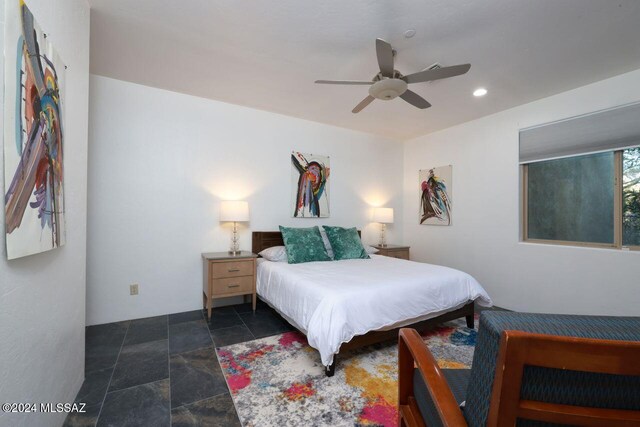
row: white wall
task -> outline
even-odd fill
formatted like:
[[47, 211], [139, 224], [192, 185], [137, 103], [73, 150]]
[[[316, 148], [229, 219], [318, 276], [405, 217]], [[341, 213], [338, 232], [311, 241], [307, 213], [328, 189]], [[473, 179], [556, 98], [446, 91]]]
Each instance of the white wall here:
[[[72, 402], [83, 380], [84, 374], [84, 342], [86, 263], [86, 211], [88, 94], [89, 72], [89, 7], [85, 0], [29, 0], [28, 5], [41, 26], [51, 39], [66, 65], [64, 166], [65, 170], [66, 244], [59, 249], [11, 261], [6, 260], [4, 221], [4, 209], [0, 209], [0, 229], [2, 252], [0, 258], [0, 402]], [[0, 426], [53, 426], [62, 424], [66, 414], [6, 414], [0, 411]], [[4, 46], [4, 2], [0, 0], [0, 46]], [[0, 54], [0, 81], [4, 81], [4, 63]], [[3, 150], [0, 149], [0, 164], [3, 164]], [[0, 187], [5, 195], [4, 183], [0, 181]], [[9, 51], [8, 56], [15, 55], [14, 49]]]
[[[370, 220], [370, 206], [375, 205], [393, 206], [401, 219], [402, 149], [399, 143], [366, 134], [252, 109], [91, 75], [90, 119], [87, 323], [94, 324], [196, 309], [202, 306], [202, 269], [201, 252], [228, 250], [231, 228], [218, 222], [219, 201], [225, 199], [244, 199], [249, 201], [251, 222], [241, 230], [241, 247], [251, 249], [251, 231], [275, 231], [279, 225], [302, 226], [330, 224], [362, 227], [365, 241], [377, 242], [378, 228]], [[327, 155], [331, 158], [330, 198], [331, 217], [325, 220], [293, 219], [290, 197], [291, 179], [290, 154], [292, 150]], [[389, 228], [389, 242], [402, 235], [398, 224]], [[129, 296], [129, 286], [139, 282], [139, 296]]]
[[[530, 244], [520, 242], [520, 182], [518, 160], [518, 129], [640, 100], [640, 70], [633, 72], [540, 100], [406, 142], [404, 153], [404, 242], [412, 246], [412, 259], [442, 264], [465, 270], [475, 276], [485, 287], [497, 305], [516, 310], [539, 312], [626, 315], [640, 315], [640, 252]], [[453, 227], [443, 227], [418, 225], [419, 198], [418, 187], [418, 169], [453, 164]]]

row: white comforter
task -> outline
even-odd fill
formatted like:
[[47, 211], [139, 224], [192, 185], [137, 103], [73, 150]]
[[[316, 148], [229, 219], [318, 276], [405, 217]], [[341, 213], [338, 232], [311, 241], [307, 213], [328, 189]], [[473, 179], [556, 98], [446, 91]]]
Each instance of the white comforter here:
[[343, 260], [338, 261], [291, 264], [260, 259], [258, 265], [257, 294], [306, 333], [310, 345], [319, 351], [324, 365], [330, 365], [341, 344], [367, 332], [429, 318], [460, 307], [469, 302], [477, 299], [480, 305], [491, 306], [491, 300], [480, 284], [471, 276], [463, 272], [446, 267], [403, 260], [371, 254], [371, 259]]

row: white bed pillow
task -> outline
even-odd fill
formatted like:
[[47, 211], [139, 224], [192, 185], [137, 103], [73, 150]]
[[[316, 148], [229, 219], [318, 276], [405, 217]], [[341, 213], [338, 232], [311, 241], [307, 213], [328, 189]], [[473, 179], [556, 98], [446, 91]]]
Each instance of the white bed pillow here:
[[275, 246], [263, 250], [258, 254], [269, 261], [276, 262], [288, 262], [288, 260], [285, 246]]
[[375, 248], [375, 247], [364, 244], [363, 245], [367, 254], [374, 254], [379, 252], [379, 249]]

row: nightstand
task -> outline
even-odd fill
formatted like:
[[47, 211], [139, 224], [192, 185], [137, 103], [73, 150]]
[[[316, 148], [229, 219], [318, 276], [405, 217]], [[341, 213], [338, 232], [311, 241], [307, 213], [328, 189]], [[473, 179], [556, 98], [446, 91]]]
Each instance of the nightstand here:
[[408, 260], [410, 259], [410, 246], [390, 245], [390, 244], [383, 247], [378, 245], [374, 245], [372, 246], [379, 250], [378, 255], [381, 255], [396, 258]]
[[231, 255], [227, 252], [222, 252], [202, 253], [203, 263], [203, 293], [204, 305], [207, 310], [209, 320], [211, 317], [213, 299], [252, 294], [253, 311], [255, 312], [256, 308], [256, 277], [257, 255], [250, 252], [243, 251], [238, 255]]

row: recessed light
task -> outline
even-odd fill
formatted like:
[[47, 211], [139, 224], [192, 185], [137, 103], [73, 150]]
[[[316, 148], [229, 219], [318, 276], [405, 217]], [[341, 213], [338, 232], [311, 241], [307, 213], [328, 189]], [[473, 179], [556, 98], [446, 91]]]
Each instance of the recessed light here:
[[416, 34], [416, 30], [414, 29], [408, 29], [410, 30], [406, 30], [404, 33], [405, 38], [411, 38]]
[[473, 93], [474, 96], [477, 97], [481, 97], [487, 94], [487, 89], [483, 88], [477, 88]]

